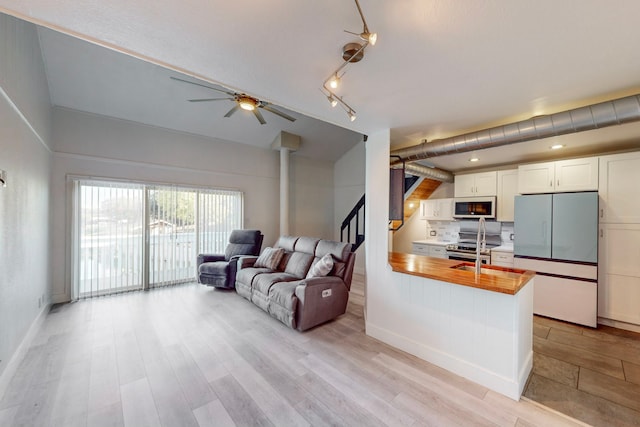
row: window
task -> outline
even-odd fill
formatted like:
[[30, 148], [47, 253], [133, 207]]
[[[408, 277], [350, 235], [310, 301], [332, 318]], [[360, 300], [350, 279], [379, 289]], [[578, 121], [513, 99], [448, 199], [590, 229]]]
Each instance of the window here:
[[196, 279], [196, 258], [198, 253], [224, 253], [231, 230], [242, 228], [243, 210], [243, 193], [231, 190], [198, 188], [78, 179], [74, 181], [73, 258], [73, 299], [188, 282]]

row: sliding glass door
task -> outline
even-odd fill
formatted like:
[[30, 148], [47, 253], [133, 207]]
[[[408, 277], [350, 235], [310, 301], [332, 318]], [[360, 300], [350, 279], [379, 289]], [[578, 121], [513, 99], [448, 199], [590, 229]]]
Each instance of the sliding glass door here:
[[188, 282], [196, 280], [196, 259], [198, 253], [224, 253], [232, 229], [242, 228], [243, 208], [243, 194], [237, 191], [126, 183], [90, 180], [74, 180], [74, 209], [73, 228], [74, 232], [73, 267], [74, 299]]
[[75, 183], [76, 213], [74, 224], [77, 238], [74, 250], [75, 279], [76, 297], [94, 296], [123, 291], [139, 289], [143, 287], [144, 219], [144, 190], [142, 185], [108, 182], [89, 182], [79, 181]]

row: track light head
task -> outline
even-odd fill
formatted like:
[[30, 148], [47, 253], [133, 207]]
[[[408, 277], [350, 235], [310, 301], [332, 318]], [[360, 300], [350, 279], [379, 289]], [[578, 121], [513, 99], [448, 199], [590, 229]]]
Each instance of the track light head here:
[[370, 45], [374, 46], [376, 44], [377, 38], [377, 33], [371, 33], [367, 31], [365, 31], [359, 35], [362, 40], [367, 41]]
[[356, 115], [354, 111], [352, 110], [348, 112], [348, 115], [351, 122], [355, 121], [356, 119]]
[[329, 86], [334, 89], [336, 89], [338, 86], [340, 81], [340, 77], [336, 74], [333, 75], [329, 81]]

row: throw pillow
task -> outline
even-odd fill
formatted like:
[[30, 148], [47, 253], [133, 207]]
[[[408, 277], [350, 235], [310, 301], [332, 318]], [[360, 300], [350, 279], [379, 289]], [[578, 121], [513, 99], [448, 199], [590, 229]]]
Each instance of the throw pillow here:
[[314, 264], [307, 274], [306, 278], [318, 277], [322, 277], [328, 275], [334, 265], [334, 261], [332, 255], [328, 253], [326, 254]]
[[267, 268], [275, 271], [281, 259], [284, 254], [284, 249], [280, 248], [276, 248], [266, 247], [254, 263], [254, 267], [261, 268]]

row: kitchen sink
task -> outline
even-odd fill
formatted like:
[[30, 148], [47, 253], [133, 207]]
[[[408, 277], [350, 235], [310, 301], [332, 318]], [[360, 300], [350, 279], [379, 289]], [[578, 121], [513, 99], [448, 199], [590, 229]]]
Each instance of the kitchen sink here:
[[[524, 273], [524, 270], [513, 269], [509, 268], [492, 268], [489, 266], [483, 266], [480, 270], [480, 274], [484, 274], [497, 276], [509, 278], [517, 278]], [[475, 273], [475, 265], [467, 263], [463, 263], [449, 267], [451, 268], [463, 271], [467, 271]]]

